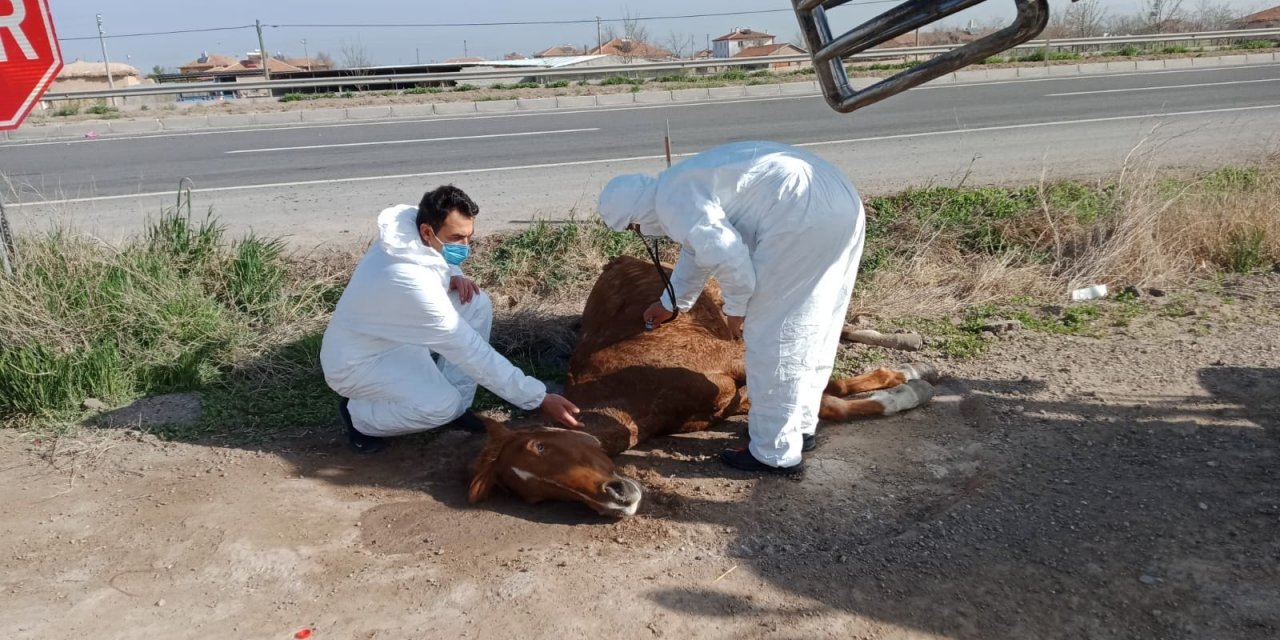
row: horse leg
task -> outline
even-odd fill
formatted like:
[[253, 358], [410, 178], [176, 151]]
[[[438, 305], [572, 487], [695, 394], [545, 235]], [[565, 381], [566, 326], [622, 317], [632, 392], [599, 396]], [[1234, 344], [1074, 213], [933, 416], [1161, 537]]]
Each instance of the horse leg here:
[[913, 363], [889, 368], [882, 367], [861, 375], [845, 378], [830, 380], [823, 395], [829, 396], [844, 397], [855, 394], [892, 388], [913, 380], [922, 380], [935, 383], [939, 377], [936, 368], [926, 363]]
[[833, 395], [823, 394], [818, 418], [825, 421], [841, 422], [860, 417], [883, 416], [892, 415], [928, 403], [933, 395], [933, 386], [923, 378], [905, 382], [891, 388], [878, 390], [867, 397], [847, 400]]
[[687, 433], [708, 430], [716, 424], [734, 416], [745, 414], [749, 408], [745, 386], [740, 386], [737, 380], [731, 375], [710, 375], [706, 378], [718, 387], [718, 392], [714, 407], [710, 416], [700, 415], [692, 416], [676, 429], [675, 433]]

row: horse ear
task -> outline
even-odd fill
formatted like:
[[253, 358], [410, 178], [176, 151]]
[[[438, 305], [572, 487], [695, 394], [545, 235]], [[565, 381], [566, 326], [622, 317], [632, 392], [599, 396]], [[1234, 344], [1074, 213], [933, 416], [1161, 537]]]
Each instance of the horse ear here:
[[488, 437], [486, 444], [474, 463], [473, 476], [469, 489], [468, 500], [472, 504], [487, 500], [497, 479], [497, 472], [496, 465], [504, 446], [512, 434], [510, 430], [502, 424], [487, 418], [482, 418]]

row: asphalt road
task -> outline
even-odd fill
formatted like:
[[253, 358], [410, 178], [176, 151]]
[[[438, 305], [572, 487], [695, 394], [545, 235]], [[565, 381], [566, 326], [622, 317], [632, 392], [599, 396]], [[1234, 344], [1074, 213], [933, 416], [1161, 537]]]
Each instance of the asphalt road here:
[[145, 217], [172, 203], [179, 179], [189, 176], [195, 184], [197, 208], [211, 207], [232, 228], [286, 236], [307, 245], [369, 235], [377, 210], [392, 204], [416, 201], [424, 190], [448, 181], [463, 187], [482, 205], [482, 231], [510, 228], [533, 219], [591, 215], [602, 182], [621, 172], [661, 170], [661, 138], [669, 122], [677, 155], [742, 139], [768, 139], [807, 146], [844, 168], [864, 193], [880, 193], [926, 183], [997, 183], [1049, 177], [1098, 176], [1116, 171], [1127, 159], [1193, 168], [1248, 159], [1275, 150], [1280, 129], [1280, 64], [1212, 69], [1087, 76], [924, 87], [849, 115], [833, 113], [818, 97], [788, 97], [617, 108], [265, 128], [0, 145], [0, 171], [11, 183], [11, 214], [21, 226], [70, 221], [91, 232], [113, 238], [137, 228]]

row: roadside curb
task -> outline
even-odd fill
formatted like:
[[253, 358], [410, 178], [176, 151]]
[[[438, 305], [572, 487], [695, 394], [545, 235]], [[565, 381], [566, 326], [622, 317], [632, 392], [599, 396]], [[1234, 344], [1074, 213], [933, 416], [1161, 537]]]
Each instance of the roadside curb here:
[[[745, 98], [790, 97], [820, 94], [816, 81], [790, 83], [685, 89], [577, 96], [561, 96], [484, 101], [328, 108], [294, 111], [108, 120], [89, 120], [70, 123], [28, 126], [0, 134], [0, 140], [11, 142], [74, 140], [106, 134], [138, 134], [312, 123], [355, 122], [480, 114], [527, 112], [672, 103], [688, 103]], [[945, 84], [996, 82], [1020, 79], [1112, 74], [1129, 72], [1224, 67], [1259, 64], [1280, 61], [1280, 54], [1268, 53], [1158, 60], [1090, 62], [1071, 65], [1032, 66], [996, 69], [969, 68], [932, 81], [930, 85]], [[857, 86], [865, 86], [880, 80], [875, 78], [853, 78]]]

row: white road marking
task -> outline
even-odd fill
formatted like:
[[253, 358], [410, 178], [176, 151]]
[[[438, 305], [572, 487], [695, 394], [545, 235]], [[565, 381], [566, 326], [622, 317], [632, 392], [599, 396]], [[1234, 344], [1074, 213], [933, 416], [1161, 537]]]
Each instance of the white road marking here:
[[[210, 193], [264, 189], [278, 189], [305, 186], [356, 183], [374, 181], [489, 173], [641, 161], [665, 158], [660, 154], [640, 156], [481, 168], [448, 170], [417, 173], [301, 181], [294, 182], [229, 186], [194, 189], [192, 193]], [[800, 143], [792, 146], [808, 147], [938, 136], [971, 134], [987, 132], [1155, 118], [1162, 118], [1275, 109], [1280, 109], [1280, 104], [1131, 115], [969, 128]], [[11, 207], [24, 207], [106, 201], [153, 197], [173, 198], [172, 191], [77, 198], [7, 204]], [[687, 157], [695, 154], [683, 152], [672, 157]]]
[[[317, 129], [439, 123], [469, 120], [558, 116], [610, 112], [706, 106], [811, 99], [821, 99], [816, 89], [813, 93], [798, 95], [753, 97], [729, 100], [712, 99], [679, 103], [623, 106], [606, 106], [567, 110], [552, 109], [520, 113], [393, 119], [372, 121], [313, 124], [297, 124], [230, 129], [223, 128], [165, 133], [149, 133], [102, 137], [88, 140], [79, 139], [0, 143], [0, 149], [39, 146], [85, 144], [179, 137]], [[934, 84], [929, 84], [911, 89], [915, 91], [950, 89], [1041, 82], [1093, 80], [1093, 79], [1266, 68], [1280, 65], [1265, 63], [1248, 65], [1235, 65], [1151, 71], [1141, 71], [1073, 76], [1051, 76], [994, 81], [980, 81]]]
[[1059, 93], [1045, 94], [1045, 97], [1058, 97], [1103, 94], [1136, 92], [1165, 90], [1201, 87], [1247, 84], [1274, 82], [1280, 81], [1280, 78], [1261, 79], [1230, 81], [1176, 85], [1170, 85], [1150, 87], [1139, 87]]
[[379, 141], [283, 147], [235, 150], [223, 152], [227, 154], [240, 154], [339, 148], [424, 143], [460, 140], [470, 140], [562, 134], [577, 133], [599, 131], [600, 127], [556, 130], [473, 135], [401, 140]]

